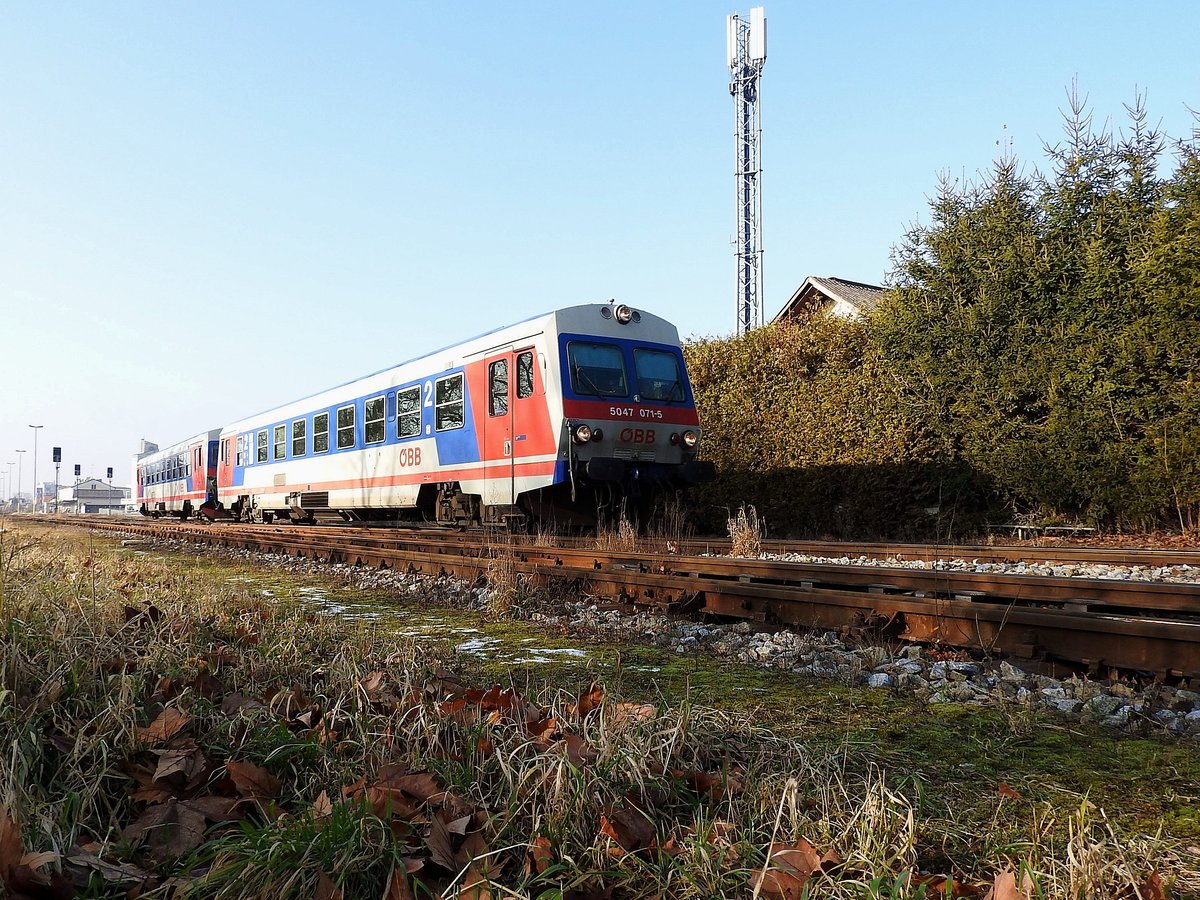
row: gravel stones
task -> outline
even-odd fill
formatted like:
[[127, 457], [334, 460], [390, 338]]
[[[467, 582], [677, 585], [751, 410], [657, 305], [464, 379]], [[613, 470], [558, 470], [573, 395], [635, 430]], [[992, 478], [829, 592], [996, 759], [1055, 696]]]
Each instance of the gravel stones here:
[[[728, 624], [700, 623], [675, 620], [656, 613], [604, 605], [582, 598], [561, 600], [528, 616], [536, 626], [604, 640], [645, 642], [681, 654], [702, 653], [760, 667], [787, 670], [800, 677], [826, 679], [908, 693], [932, 704], [959, 703], [980, 706], [1017, 706], [1039, 709], [1070, 721], [1096, 723], [1119, 730], [1174, 735], [1200, 740], [1200, 692], [1156, 684], [1141, 688], [1126, 682], [1101, 682], [1074, 677], [1062, 680], [1027, 672], [1012, 663], [936, 658], [934, 650], [916, 645], [889, 648], [847, 644], [837, 632], [761, 631], [761, 624], [744, 621]], [[249, 551], [207, 547], [203, 552], [259, 562], [300, 574], [333, 574], [360, 588], [428, 597], [431, 603], [487, 610], [490, 592], [447, 577], [431, 578]], [[1200, 580], [1200, 569], [1186, 566], [1143, 572], [1144, 566], [1100, 576], [1094, 570], [1105, 567], [1073, 565], [1056, 567], [1089, 577], [1139, 577], [1143, 580]], [[1030, 574], [1048, 574], [1029, 564], [1004, 565], [988, 563], [976, 571], [1025, 571]], [[196, 544], [162, 540], [156, 544], [197, 554]], [[911, 568], [952, 567], [963, 561], [903, 564]], [[804, 561], [881, 564], [862, 560], [816, 560], [803, 556]]]

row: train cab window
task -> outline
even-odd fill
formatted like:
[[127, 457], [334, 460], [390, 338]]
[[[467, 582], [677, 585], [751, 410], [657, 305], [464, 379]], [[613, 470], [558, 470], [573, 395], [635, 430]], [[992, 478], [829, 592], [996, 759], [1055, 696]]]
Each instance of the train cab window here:
[[572, 389], [578, 394], [608, 397], [626, 397], [628, 392], [623, 352], [614, 344], [572, 341], [567, 345]]
[[435, 385], [435, 430], [442, 431], [463, 428], [465, 420], [464, 379], [461, 373], [437, 381]]
[[299, 457], [304, 456], [306, 451], [306, 425], [307, 423], [305, 419], [299, 419], [291, 422], [292, 457]]
[[364, 401], [364, 443], [369, 444], [383, 443], [386, 436], [386, 404], [384, 394]]
[[256, 457], [258, 463], [267, 463], [268, 458], [267, 433], [265, 429], [257, 433], [257, 450]]
[[351, 448], [355, 446], [355, 408], [353, 404], [337, 409], [337, 449]]
[[509, 389], [508, 360], [501, 359], [491, 363], [489, 367], [489, 415], [495, 417], [507, 415], [509, 406]]
[[329, 447], [329, 414], [326, 412], [314, 415], [313, 421], [314, 425], [313, 432], [313, 453], [323, 453], [328, 451]]
[[402, 438], [415, 436], [421, 434], [421, 390], [419, 386], [414, 386], [408, 389], [398, 391], [396, 395], [397, 437]]
[[634, 363], [637, 379], [637, 393], [642, 400], [667, 402], [684, 400], [682, 377], [678, 358], [673, 352], [637, 347], [634, 351]]
[[517, 384], [516, 395], [519, 400], [533, 396], [534, 390], [533, 351], [527, 351], [518, 354], [516, 362]]
[[281, 424], [273, 427], [273, 459], [278, 460], [286, 459], [286, 426]]

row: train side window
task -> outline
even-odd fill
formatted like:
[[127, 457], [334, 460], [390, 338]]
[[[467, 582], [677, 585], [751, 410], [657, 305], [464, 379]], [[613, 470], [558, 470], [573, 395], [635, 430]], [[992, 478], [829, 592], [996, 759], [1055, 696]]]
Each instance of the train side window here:
[[607, 397], [627, 397], [628, 391], [623, 354], [620, 347], [614, 344], [579, 341], [571, 341], [568, 345], [568, 358], [572, 388], [577, 394]]
[[386, 426], [385, 422], [386, 406], [384, 394], [364, 401], [364, 440], [366, 444], [382, 443], [386, 436]]
[[421, 434], [421, 390], [419, 386], [415, 386], [397, 392], [396, 397], [397, 429], [397, 437], [402, 438], [415, 436]]
[[325, 412], [314, 415], [313, 444], [313, 453], [323, 453], [328, 451], [329, 445], [328, 441], [329, 435], [329, 414]]
[[262, 463], [268, 462], [267, 430], [263, 430], [257, 433], [257, 462]]
[[337, 449], [351, 448], [355, 446], [355, 408], [352, 404], [338, 409], [336, 421], [337, 429]]
[[526, 351], [518, 354], [516, 362], [517, 380], [517, 388], [516, 395], [519, 400], [533, 396], [534, 390], [533, 351]]
[[489, 415], [495, 417], [507, 415], [509, 406], [509, 387], [508, 364], [507, 360], [501, 359], [491, 363], [489, 367]]
[[460, 373], [437, 381], [435, 385], [435, 430], [442, 431], [462, 428], [465, 423], [464, 376]]
[[240, 435], [237, 437], [236, 452], [236, 465], [239, 467], [246, 465], [247, 450], [246, 439], [246, 435]]
[[305, 419], [298, 419], [291, 422], [291, 431], [292, 453], [293, 457], [301, 457], [305, 455], [306, 449], [306, 425], [307, 423]]

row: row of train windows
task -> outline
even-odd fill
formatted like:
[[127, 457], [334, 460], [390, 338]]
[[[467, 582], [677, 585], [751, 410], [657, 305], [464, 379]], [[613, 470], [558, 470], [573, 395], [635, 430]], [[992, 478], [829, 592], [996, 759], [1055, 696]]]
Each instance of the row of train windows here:
[[186, 478], [190, 473], [190, 467], [187, 463], [186, 455], [181, 454], [157, 463], [150, 464], [143, 468], [141, 474], [143, 484], [157, 484], [180, 480]]
[[[286, 459], [289, 440], [288, 423], [238, 437], [236, 465], [240, 466]], [[464, 379], [462, 373], [436, 381], [433, 389], [434, 427], [439, 432], [462, 428], [465, 423]], [[395, 392], [396, 440], [419, 436], [422, 430], [421, 386], [415, 386]], [[384, 443], [387, 437], [387, 394], [365, 399], [363, 406], [363, 438], [365, 446]], [[335, 410], [333, 440], [338, 451], [356, 447], [356, 405], [348, 404]], [[315, 454], [326, 453], [330, 447], [330, 412], [323, 412], [312, 415], [311, 453]], [[291, 457], [304, 457], [309, 452], [307, 417], [290, 422]]]

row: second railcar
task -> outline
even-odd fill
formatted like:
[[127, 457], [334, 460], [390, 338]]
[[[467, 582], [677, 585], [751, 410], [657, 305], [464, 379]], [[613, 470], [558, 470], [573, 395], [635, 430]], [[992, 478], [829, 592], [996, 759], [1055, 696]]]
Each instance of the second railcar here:
[[140, 457], [135, 464], [134, 500], [141, 513], [148, 516], [178, 516], [185, 519], [203, 509], [214, 509], [217, 502], [217, 451], [221, 429], [211, 429], [179, 443]]

